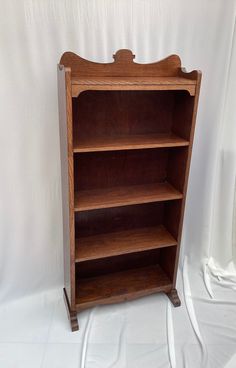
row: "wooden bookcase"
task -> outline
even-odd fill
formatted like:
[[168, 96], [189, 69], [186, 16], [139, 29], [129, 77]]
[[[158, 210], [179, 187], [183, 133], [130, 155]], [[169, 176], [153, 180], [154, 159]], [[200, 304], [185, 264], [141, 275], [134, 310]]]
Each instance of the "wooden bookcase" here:
[[119, 302], [157, 292], [165, 292], [175, 306], [180, 306], [180, 301], [175, 287], [186, 194], [201, 78], [199, 70], [188, 73], [181, 67], [180, 58], [175, 54], [161, 61], [149, 64], [139, 64], [134, 62], [134, 56], [130, 50], [120, 50], [114, 56], [114, 62], [105, 64], [88, 61], [71, 52], [64, 53], [58, 66], [59, 108], [60, 128], [63, 219], [64, 264], [64, 295], [72, 330], [78, 330], [77, 312], [95, 305]]

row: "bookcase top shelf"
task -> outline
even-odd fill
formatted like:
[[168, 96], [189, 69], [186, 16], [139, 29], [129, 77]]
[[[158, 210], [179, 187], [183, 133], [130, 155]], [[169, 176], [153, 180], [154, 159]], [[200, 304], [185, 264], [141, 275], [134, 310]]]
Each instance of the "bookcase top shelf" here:
[[94, 77], [89, 79], [81, 78], [77, 77], [72, 79], [72, 84], [75, 85], [123, 85], [121, 86], [130, 85], [128, 86], [137, 85], [156, 85], [156, 86], [160, 85], [173, 86], [171, 85], [188, 86], [195, 86], [196, 82], [193, 80], [189, 80], [185, 78], [178, 77], [174, 77], [127, 77], [126, 78], [122, 77], [104, 77], [96, 78]]
[[125, 77], [127, 78], [119, 77], [103, 77], [99, 78], [92, 78], [88, 79], [80, 78], [74, 78], [71, 80], [72, 84], [72, 97], [77, 97], [82, 92], [88, 90], [120, 90], [122, 87], [122, 90], [184, 90], [188, 92], [191, 96], [195, 95], [196, 84], [194, 80], [189, 80], [184, 78], [178, 77]]
[[181, 66], [181, 61], [178, 55], [172, 55], [160, 61], [147, 64], [134, 62], [135, 54], [134, 56], [130, 50], [124, 49], [116, 52], [114, 56], [114, 62], [110, 63], [97, 63], [84, 59], [77, 55], [71, 52], [65, 52], [62, 56], [60, 61], [59, 68], [64, 68], [71, 73], [72, 97], [77, 97], [82, 91], [89, 90], [102, 90], [106, 89], [111, 90], [140, 90], [187, 90], [191, 96], [195, 95], [197, 82], [199, 71], [194, 71], [187, 73]]

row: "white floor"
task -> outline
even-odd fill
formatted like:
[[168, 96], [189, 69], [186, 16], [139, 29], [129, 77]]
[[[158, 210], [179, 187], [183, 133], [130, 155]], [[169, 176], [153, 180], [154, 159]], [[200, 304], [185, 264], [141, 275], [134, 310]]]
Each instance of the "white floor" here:
[[[235, 359], [236, 347], [236, 292], [212, 280], [215, 295], [215, 299], [211, 299], [204, 288], [201, 272], [191, 273], [191, 284], [195, 283], [194, 291], [191, 296], [188, 290], [180, 291], [182, 306], [178, 308], [173, 308], [164, 295], [154, 295], [133, 301], [110, 306], [99, 307], [79, 313], [80, 331], [72, 333], [68, 322], [61, 291], [50, 291], [12, 302], [1, 306], [0, 311], [0, 368], [122, 368], [170, 368], [194, 368], [205, 367], [220, 368], [224, 367], [231, 368], [236, 367]], [[187, 309], [185, 304], [187, 300]]]

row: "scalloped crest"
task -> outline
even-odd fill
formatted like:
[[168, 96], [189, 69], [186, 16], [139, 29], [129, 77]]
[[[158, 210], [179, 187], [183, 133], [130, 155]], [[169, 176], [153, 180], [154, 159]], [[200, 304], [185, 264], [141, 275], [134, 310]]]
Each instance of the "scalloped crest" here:
[[72, 77], [113, 76], [173, 76], [177, 76], [181, 67], [181, 61], [178, 55], [171, 55], [164, 59], [157, 62], [143, 64], [134, 62], [135, 56], [130, 49], [120, 49], [113, 56], [115, 62], [109, 63], [99, 63], [87, 60], [72, 52], [66, 52], [61, 56], [60, 64], [71, 69]]

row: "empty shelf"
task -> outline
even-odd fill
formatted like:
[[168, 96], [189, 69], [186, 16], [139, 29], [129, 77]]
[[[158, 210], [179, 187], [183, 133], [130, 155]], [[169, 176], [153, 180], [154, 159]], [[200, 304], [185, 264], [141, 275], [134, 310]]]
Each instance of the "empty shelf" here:
[[96, 235], [78, 238], [76, 241], [76, 262], [80, 262], [125, 254], [129, 253], [138, 252], [154, 249], [176, 245], [177, 243], [176, 239], [162, 226], [140, 228]]
[[138, 297], [160, 291], [169, 292], [172, 286], [171, 281], [159, 265], [150, 266], [118, 272], [117, 272], [89, 278], [81, 278], [77, 279], [77, 288], [76, 305], [77, 309], [89, 308], [94, 305], [101, 304], [113, 303]]
[[103, 208], [117, 207], [121, 206], [154, 202], [162, 201], [179, 199], [183, 197], [181, 193], [168, 183], [155, 183], [153, 184], [137, 185], [100, 189], [82, 190], [75, 193], [74, 211], [82, 211]]
[[108, 151], [118, 150], [141, 149], [156, 148], [169, 147], [173, 147], [188, 146], [190, 142], [173, 134], [160, 134], [130, 135], [124, 136], [104, 137], [80, 138], [78, 134], [75, 134], [74, 147], [73, 152], [85, 152]]

